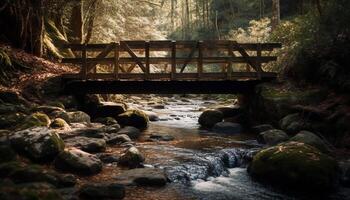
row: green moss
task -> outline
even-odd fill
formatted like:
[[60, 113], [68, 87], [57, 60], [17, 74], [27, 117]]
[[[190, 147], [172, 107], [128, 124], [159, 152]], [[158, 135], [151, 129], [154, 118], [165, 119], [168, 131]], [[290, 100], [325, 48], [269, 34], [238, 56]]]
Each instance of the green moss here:
[[68, 43], [67, 40], [63, 34], [58, 30], [53, 21], [46, 19], [45, 22], [45, 31], [46, 31], [44, 35], [44, 43], [51, 55], [57, 58], [70, 57], [74, 57], [74, 56], [73, 52], [69, 49], [66, 48], [62, 48], [62, 45]]
[[49, 126], [51, 122], [50, 118], [45, 114], [43, 113], [37, 112], [25, 118], [23, 123], [19, 124], [16, 128], [17, 130], [21, 130], [33, 127], [38, 127], [42, 126], [49, 127]]
[[250, 171], [252, 175], [261, 180], [282, 185], [292, 186], [301, 190], [306, 189], [311, 190], [328, 189], [332, 188], [337, 176], [338, 169], [336, 161], [327, 155], [322, 153], [317, 149], [304, 143], [291, 142], [285, 143], [261, 151], [254, 157], [250, 167]]
[[68, 123], [63, 119], [59, 118], [56, 118], [50, 125], [50, 127], [55, 128], [62, 128], [69, 127]]

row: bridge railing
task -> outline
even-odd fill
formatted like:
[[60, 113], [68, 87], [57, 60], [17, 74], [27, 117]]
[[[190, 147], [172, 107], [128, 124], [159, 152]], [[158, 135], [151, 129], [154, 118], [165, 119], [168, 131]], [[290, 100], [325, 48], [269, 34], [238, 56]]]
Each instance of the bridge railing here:
[[[264, 53], [270, 52], [277, 48], [281, 48], [282, 45], [278, 43], [238, 43], [235, 41], [224, 40], [216, 41], [207, 40], [209, 41], [120, 41], [119, 43], [101, 44], [68, 44], [64, 46], [70, 49], [80, 56], [76, 58], [66, 58], [62, 59], [62, 63], [71, 63], [81, 65], [81, 69], [79, 74], [66, 75], [73, 78], [86, 79], [140, 79], [144, 80], [161, 79], [168, 79], [172, 80], [185, 79], [224, 79], [247, 78], [259, 78], [276, 76], [275, 73], [264, 72], [262, 68], [262, 64], [277, 60], [277, 56], [271, 56]], [[161, 64], [170, 65], [170, 70], [165, 73], [155, 73], [151, 72], [151, 65], [156, 65]], [[206, 72], [203, 66], [207, 64], [220, 64], [222, 68], [220, 73]], [[99, 64], [105, 64], [114, 66], [112, 72], [108, 73], [99, 73], [96, 66]], [[244, 72], [233, 72], [232, 65], [235, 63], [242, 63], [248, 66]], [[187, 66], [195, 64], [197, 69], [195, 73], [184, 73]], [[135, 73], [133, 72], [136, 67], [140, 69], [142, 73]], [[156, 53], [163, 52], [163, 56], [155, 56]]]

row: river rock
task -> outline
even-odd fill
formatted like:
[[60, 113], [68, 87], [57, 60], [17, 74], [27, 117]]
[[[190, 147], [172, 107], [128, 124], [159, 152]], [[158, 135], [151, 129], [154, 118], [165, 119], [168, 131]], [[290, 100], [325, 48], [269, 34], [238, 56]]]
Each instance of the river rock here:
[[265, 131], [267, 131], [275, 128], [271, 125], [269, 124], [261, 124], [263, 125], [258, 125], [251, 128], [252, 133], [257, 134], [259, 134]]
[[133, 139], [137, 139], [141, 134], [140, 130], [134, 127], [130, 126], [127, 126], [123, 128], [118, 131], [119, 136], [120, 135], [124, 134], [128, 136], [129, 136], [129, 138]]
[[93, 153], [104, 152], [106, 149], [106, 141], [103, 139], [93, 138], [85, 137], [77, 136], [79, 137], [74, 137], [66, 139], [65, 138], [65, 142], [66, 146], [73, 147], [75, 147], [89, 153]]
[[119, 123], [112, 117], [102, 117], [104, 118], [100, 118], [94, 119], [94, 122], [99, 123], [101, 123], [108, 126], [115, 125]]
[[218, 122], [220, 123], [216, 123], [212, 129], [214, 132], [226, 134], [238, 134], [242, 132], [242, 127], [241, 125], [237, 123], [225, 122]]
[[107, 102], [102, 102], [97, 105], [96, 110], [94, 114], [94, 117], [97, 118], [112, 117], [116, 117], [120, 114], [124, 113], [126, 111], [127, 107], [126, 105], [121, 103]]
[[158, 115], [157, 114], [157, 113], [149, 111], [144, 111], [144, 113], [148, 116], [149, 120], [153, 122], [154, 121], [159, 121], [160, 120]]
[[109, 144], [120, 144], [127, 143], [132, 141], [128, 135], [124, 134], [111, 134], [106, 137], [108, 137], [107, 142]]
[[102, 163], [100, 159], [93, 155], [75, 148], [67, 148], [57, 156], [54, 162], [55, 167], [60, 170], [66, 171], [77, 174], [88, 175], [93, 175], [99, 173], [102, 169]]
[[11, 161], [16, 160], [17, 156], [16, 152], [13, 149], [9, 144], [0, 144], [0, 163], [8, 162]]
[[166, 185], [168, 179], [163, 169], [151, 168], [136, 168], [138, 169], [133, 169], [125, 171], [124, 171], [115, 178], [117, 182], [123, 185], [130, 185], [151, 186], [162, 186]]
[[148, 127], [149, 118], [148, 117], [143, 111], [139, 110], [129, 110], [124, 113], [119, 115], [118, 114], [117, 121], [123, 126], [132, 126], [140, 129], [144, 129]]
[[271, 183], [277, 186], [300, 190], [307, 192], [316, 191], [325, 191], [333, 188], [338, 178], [338, 166], [336, 161], [331, 157], [321, 152], [317, 149], [307, 144], [296, 142], [290, 142], [284, 143], [263, 150], [254, 156], [248, 171], [254, 177], [261, 181]]
[[312, 146], [317, 148], [321, 151], [325, 153], [329, 152], [330, 151], [328, 147], [325, 143], [320, 137], [313, 133], [308, 131], [302, 131], [290, 139], [290, 141], [301, 142]]
[[222, 122], [224, 116], [223, 115], [220, 111], [212, 110], [206, 110], [208, 111], [204, 111], [200, 116], [198, 121], [201, 126], [205, 128], [209, 128], [209, 129], [213, 127], [216, 123], [221, 122]]
[[89, 199], [123, 199], [125, 195], [125, 190], [124, 186], [116, 183], [90, 183], [82, 186], [79, 192], [81, 197]]
[[291, 114], [286, 116], [282, 119], [280, 121], [280, 125], [281, 129], [285, 131], [289, 134], [295, 134], [303, 130], [307, 129], [305, 120], [297, 113], [293, 114]]
[[136, 147], [131, 147], [128, 149], [120, 156], [119, 161], [118, 163], [123, 166], [125, 166], [131, 168], [136, 168], [141, 166], [145, 159], [144, 157]]
[[69, 121], [69, 123], [89, 123], [91, 122], [90, 117], [89, 115], [81, 111], [77, 111], [73, 112], [67, 112], [68, 117]]
[[50, 125], [51, 128], [58, 129], [70, 130], [70, 126], [69, 125], [64, 119], [60, 118], [55, 118], [57, 119], [54, 119]]
[[214, 109], [222, 113], [224, 118], [229, 118], [234, 117], [240, 114], [241, 114], [241, 109], [238, 107], [219, 107]]
[[33, 160], [38, 161], [50, 161], [54, 159], [56, 155], [63, 151], [64, 147], [64, 143], [63, 141], [56, 132], [45, 127], [38, 127], [29, 129], [9, 134], [9, 139], [13, 148], [17, 151], [27, 156]]
[[50, 123], [51, 125], [51, 121], [50, 119], [47, 115], [43, 113], [37, 112], [38, 113], [34, 113], [29, 116], [26, 117], [23, 122], [19, 123], [16, 128], [18, 130], [22, 130], [34, 127], [49, 127]]
[[98, 156], [99, 159], [104, 163], [112, 163], [117, 162], [119, 161], [119, 157], [115, 155], [108, 153], [100, 153], [95, 155]]
[[54, 106], [40, 106], [33, 109], [34, 112], [40, 112], [45, 113], [45, 114], [50, 116], [52, 114], [50, 113], [57, 112], [65, 112], [65, 110], [63, 108]]
[[284, 131], [276, 129], [272, 129], [272, 130], [265, 131], [259, 134], [258, 138], [258, 142], [262, 144], [266, 144], [270, 146], [276, 145], [276, 144], [287, 141], [289, 138], [289, 137]]
[[156, 104], [152, 106], [152, 108], [157, 109], [165, 109], [165, 105], [161, 104]]

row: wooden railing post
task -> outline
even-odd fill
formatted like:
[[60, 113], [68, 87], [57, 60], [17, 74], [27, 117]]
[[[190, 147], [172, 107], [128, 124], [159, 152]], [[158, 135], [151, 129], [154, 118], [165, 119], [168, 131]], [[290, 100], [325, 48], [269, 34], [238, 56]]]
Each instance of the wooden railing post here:
[[171, 80], [174, 80], [176, 75], [176, 41], [172, 41], [171, 44]]
[[146, 62], [145, 78], [147, 80], [149, 76], [150, 72], [150, 45], [149, 41], [146, 41], [145, 44], [145, 57], [146, 61], [145, 64]]
[[82, 54], [82, 66], [81, 73], [82, 79], [85, 79], [83, 80], [87, 79], [87, 45], [85, 44], [83, 45]]
[[199, 80], [202, 76], [203, 70], [203, 41], [198, 41], [198, 62], [197, 66], [198, 76]]
[[120, 44], [118, 43], [114, 43], [114, 71], [115, 79], [117, 79], [118, 81], [119, 77], [119, 58], [120, 54], [119, 56]]
[[257, 46], [257, 59], [256, 64], [258, 76], [258, 79], [261, 79], [263, 70], [262, 69], [262, 64], [261, 60], [262, 52], [261, 43], [258, 43]]

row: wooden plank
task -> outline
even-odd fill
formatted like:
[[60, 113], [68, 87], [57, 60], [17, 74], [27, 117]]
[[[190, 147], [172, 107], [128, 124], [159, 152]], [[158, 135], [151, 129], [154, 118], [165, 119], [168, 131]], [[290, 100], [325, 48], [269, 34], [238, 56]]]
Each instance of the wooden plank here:
[[151, 43], [147, 42], [145, 44], [145, 56], [146, 62], [145, 60], [146, 64], [144, 65], [146, 65], [145, 78], [147, 79], [150, 73], [150, 44]]
[[177, 65], [176, 58], [177, 60], [176, 55], [176, 42], [174, 41], [172, 41], [171, 52], [171, 78], [172, 80], [175, 79], [176, 69], [176, 63]]
[[257, 58], [256, 62], [258, 73], [258, 77], [261, 78], [261, 73], [263, 72], [262, 65], [261, 61], [260, 61], [262, 54], [261, 44], [258, 44], [257, 49]]
[[[213, 64], [218, 63], [216, 64], [232, 62], [235, 63], [247, 63], [246, 59], [243, 57], [233, 57], [235, 58], [229, 57], [203, 57], [203, 64]], [[172, 58], [168, 57], [151, 57], [149, 60], [150, 64], [172, 64], [173, 60]], [[93, 62], [93, 63], [97, 62], [100, 64], [107, 64], [112, 63], [114, 62], [114, 58], [88, 58], [86, 59], [88, 63]], [[64, 63], [81, 64], [84, 60], [80, 58], [68, 58], [66, 59], [62, 59], [62, 63]], [[277, 60], [277, 56], [262, 56], [260, 59], [261, 63], [266, 63]], [[131, 58], [120, 57], [119, 62], [121, 64], [131, 64], [135, 63], [135, 59]], [[187, 62], [188, 58], [176, 58], [175, 60], [177, 64], [182, 64], [186, 62]], [[258, 58], [255, 56], [250, 56], [250, 60], [254, 62], [256, 62]], [[145, 63], [146, 59], [142, 57], [138, 57], [138, 59], [141, 63]], [[192, 59], [189, 63], [193, 64], [197, 63], [197, 59]]]
[[200, 41], [198, 43], [198, 61], [197, 66], [198, 76], [199, 80], [202, 76], [203, 70], [203, 43], [204, 42]]
[[83, 49], [82, 52], [82, 62], [81, 75], [83, 79], [86, 79], [87, 75], [87, 49], [85, 47], [86, 47], [85, 45]]
[[189, 54], [187, 59], [183, 64], [182, 69], [181, 67], [180, 73], [184, 73], [183, 72], [188, 64], [190, 63], [193, 58], [193, 56], [195, 53], [198, 47], [198, 43], [196, 42], [197, 43], [193, 43], [192, 46], [191, 52]]
[[[233, 41], [225, 40], [204, 40], [203, 43], [203, 48], [206, 49], [208, 48], [211, 49], [225, 50], [228, 44]], [[167, 51], [171, 50], [171, 41], [150, 41], [151, 45], [150, 51]], [[131, 49], [136, 50], [140, 50], [144, 49], [144, 45], [145, 41], [121, 41], [121, 43], [127, 43]], [[271, 51], [276, 48], [281, 48], [283, 44], [279, 43], [263, 43], [260, 48], [264, 51]], [[87, 44], [87, 50], [92, 51], [100, 51], [106, 48], [110, 44]], [[192, 44], [198, 41], [177, 41], [177, 49], [192, 49]], [[251, 51], [256, 50], [259, 43], [240, 43], [240, 46], [246, 50]], [[83, 48], [83, 44], [67, 44], [63, 46], [66, 48], [70, 48], [74, 51], [81, 51]], [[233, 49], [236, 50], [238, 49]]]
[[144, 68], [143, 64], [136, 55], [130, 48], [127, 43], [123, 42], [124, 43], [121, 43], [122, 48], [127, 51], [134, 61], [135, 62], [137, 63], [144, 73], [146, 71], [145, 66]]
[[[238, 79], [257, 79], [259, 75], [255, 72], [232, 72], [231, 80]], [[211, 80], [215, 81], [226, 80], [228, 75], [225, 73], [203, 73], [201, 81], [205, 79], [207, 80]], [[114, 79], [114, 73], [102, 73], [100, 74], [88, 74], [86, 79], [94, 79], [99, 80]], [[144, 80], [144, 73], [131, 73], [127, 74], [120, 74], [120, 81], [132, 79], [137, 80]], [[153, 73], [149, 75], [149, 80], [171, 80], [171, 73]], [[177, 75], [177, 80], [197, 80], [198, 73], [182, 73]], [[62, 78], [69, 79], [82, 79], [82, 77], [76, 74], [64, 74]], [[264, 72], [261, 74], [263, 78], [276, 78], [278, 74], [270, 72]]]
[[114, 43], [114, 71], [115, 77], [118, 81], [119, 77], [118, 77], [119, 75], [119, 67], [120, 69], [119, 60], [119, 45], [118, 43]]
[[[112, 44], [108, 44], [104, 50], [99, 54], [98, 55], [96, 58], [98, 59], [100, 58], [104, 58], [114, 49], [114, 45]], [[89, 72], [97, 66], [95, 65], [99, 63], [95, 62], [89, 62], [87, 65], [87, 72]]]
[[238, 51], [242, 56], [246, 62], [247, 63], [257, 72], [259, 71], [259, 65], [258, 67], [256, 63], [256, 59], [254, 60], [252, 60], [250, 55], [245, 51], [245, 49], [240, 46], [241, 45], [236, 42], [237, 41], [233, 41], [229, 44], [233, 47], [230, 48], [232, 49], [236, 48]]

